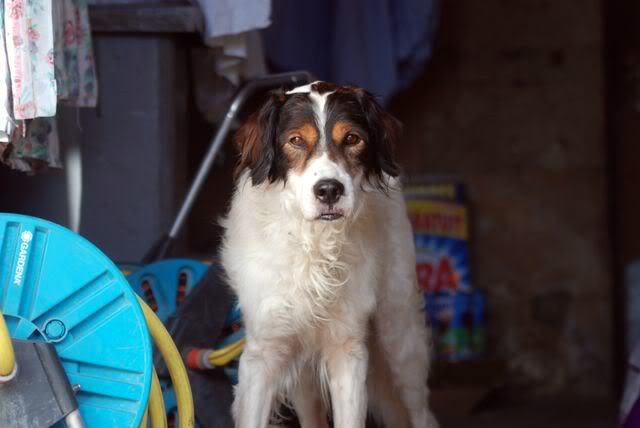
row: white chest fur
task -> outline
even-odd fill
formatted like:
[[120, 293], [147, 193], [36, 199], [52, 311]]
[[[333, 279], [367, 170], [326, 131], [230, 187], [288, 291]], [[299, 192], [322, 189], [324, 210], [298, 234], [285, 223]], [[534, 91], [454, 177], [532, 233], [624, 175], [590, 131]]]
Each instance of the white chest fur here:
[[[225, 221], [226, 235], [222, 256], [232, 286], [238, 295], [245, 315], [246, 322], [251, 324], [251, 331], [273, 329], [274, 332], [310, 337], [310, 331], [322, 329], [325, 320], [347, 318], [349, 312], [363, 315], [371, 312], [375, 305], [377, 255], [375, 251], [379, 246], [372, 243], [376, 235], [371, 232], [373, 217], [361, 215], [357, 223], [337, 222], [310, 222], [296, 216], [288, 210], [282, 194], [269, 198], [269, 192], [246, 185], [236, 194], [228, 217]], [[344, 306], [361, 305], [356, 312]]]

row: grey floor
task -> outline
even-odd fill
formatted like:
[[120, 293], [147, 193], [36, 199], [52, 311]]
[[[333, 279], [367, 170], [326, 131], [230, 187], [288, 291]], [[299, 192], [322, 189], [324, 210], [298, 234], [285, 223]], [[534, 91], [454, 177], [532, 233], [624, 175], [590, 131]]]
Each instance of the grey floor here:
[[[471, 412], [462, 401], [457, 405], [449, 401], [439, 400], [436, 406], [432, 406], [438, 420], [442, 428], [613, 428], [617, 427], [617, 405], [614, 401], [607, 399], [589, 399], [579, 398], [563, 395], [563, 396], [532, 399], [515, 403], [506, 404], [495, 403], [484, 410]], [[288, 422], [278, 426], [289, 428], [300, 428], [295, 419], [291, 415]], [[368, 421], [367, 428], [381, 428], [372, 421]]]
[[442, 428], [541, 428], [595, 428], [616, 427], [617, 406], [615, 402], [607, 400], [584, 399], [565, 397], [551, 397], [511, 405], [504, 407], [499, 406], [470, 415], [456, 415], [452, 408], [439, 417]]

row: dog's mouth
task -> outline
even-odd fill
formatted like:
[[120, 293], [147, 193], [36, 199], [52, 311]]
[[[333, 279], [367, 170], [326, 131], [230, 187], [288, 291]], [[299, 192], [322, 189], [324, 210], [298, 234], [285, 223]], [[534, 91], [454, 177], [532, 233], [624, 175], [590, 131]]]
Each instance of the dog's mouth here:
[[338, 210], [331, 209], [324, 211], [317, 217], [317, 219], [325, 221], [334, 221], [344, 217], [344, 214], [342, 210]]

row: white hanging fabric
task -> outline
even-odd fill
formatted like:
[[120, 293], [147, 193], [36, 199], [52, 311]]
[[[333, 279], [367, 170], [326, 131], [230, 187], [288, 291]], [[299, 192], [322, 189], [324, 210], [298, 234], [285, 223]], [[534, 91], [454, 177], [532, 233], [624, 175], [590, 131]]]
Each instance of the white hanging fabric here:
[[[0, 142], [8, 143], [10, 139], [15, 123], [12, 117], [11, 94], [11, 81], [9, 71], [8, 59], [5, 46], [5, 36], [3, 31], [0, 31]], [[4, 2], [0, 2], [0, 29], [4, 28]]]
[[4, 0], [4, 22], [5, 42], [11, 79], [13, 109], [14, 119], [30, 119], [38, 117], [51, 117], [55, 115], [57, 102], [57, 89], [54, 71], [54, 45], [52, 7], [51, 0]]

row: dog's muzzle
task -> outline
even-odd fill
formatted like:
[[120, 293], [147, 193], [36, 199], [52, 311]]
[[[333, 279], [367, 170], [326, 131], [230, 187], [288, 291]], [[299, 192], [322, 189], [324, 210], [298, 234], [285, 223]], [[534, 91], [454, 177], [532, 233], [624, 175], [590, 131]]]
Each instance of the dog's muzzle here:
[[318, 218], [322, 220], [330, 221], [342, 218], [344, 214], [343, 210], [335, 209], [335, 206], [344, 194], [345, 189], [342, 183], [335, 179], [321, 179], [313, 186], [313, 191], [316, 199], [323, 204], [323, 208]]

